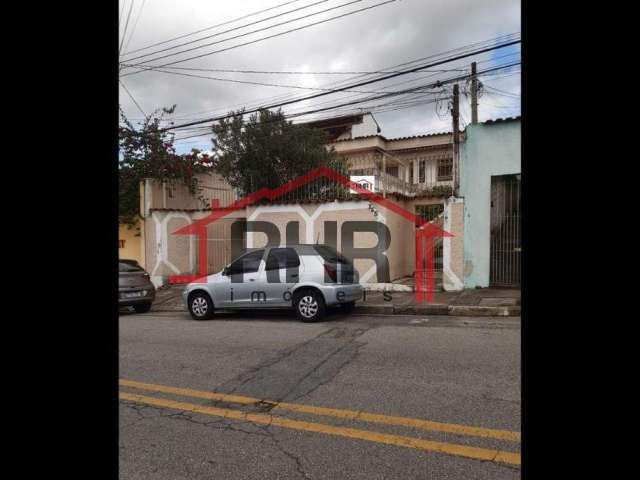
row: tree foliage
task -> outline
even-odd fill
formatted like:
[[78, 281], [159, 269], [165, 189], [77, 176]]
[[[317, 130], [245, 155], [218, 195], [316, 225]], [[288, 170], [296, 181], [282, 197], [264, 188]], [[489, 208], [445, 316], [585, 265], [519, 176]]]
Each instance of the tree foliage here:
[[334, 149], [326, 149], [326, 133], [303, 124], [294, 124], [286, 119], [281, 109], [275, 112], [264, 110], [250, 116], [245, 121], [244, 111], [231, 112], [232, 116], [211, 127], [213, 131], [214, 169], [243, 196], [263, 188], [275, 188], [292, 179], [304, 174], [317, 167], [327, 166], [342, 172], [342, 163]]
[[140, 208], [139, 187], [142, 179], [151, 178], [166, 182], [171, 185], [182, 184], [186, 185], [194, 196], [199, 193], [197, 174], [212, 170], [212, 162], [209, 156], [196, 149], [187, 154], [177, 154], [174, 145], [174, 135], [165, 131], [161, 131], [161, 122], [164, 116], [173, 113], [175, 106], [161, 109], [147, 116], [140, 126], [136, 128], [121, 111], [121, 123], [119, 127], [119, 218], [121, 223], [133, 224], [137, 222]]

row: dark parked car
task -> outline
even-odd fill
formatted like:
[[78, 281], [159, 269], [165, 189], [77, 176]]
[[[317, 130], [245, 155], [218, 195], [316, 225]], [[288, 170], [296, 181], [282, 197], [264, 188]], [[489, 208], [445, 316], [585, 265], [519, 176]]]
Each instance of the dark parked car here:
[[149, 311], [155, 296], [155, 288], [150, 280], [149, 274], [134, 260], [119, 260], [119, 307], [132, 306], [137, 313], [144, 313]]

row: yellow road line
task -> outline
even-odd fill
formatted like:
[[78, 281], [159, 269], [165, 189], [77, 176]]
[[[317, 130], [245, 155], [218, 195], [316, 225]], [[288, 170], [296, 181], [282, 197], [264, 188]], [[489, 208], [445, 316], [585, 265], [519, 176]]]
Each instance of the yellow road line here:
[[189, 397], [243, 404], [253, 404], [263, 401], [275, 405], [271, 411], [281, 410], [362, 421], [381, 424], [403, 426], [433, 431], [519, 442], [521, 437], [519, 432], [492, 429], [424, 420], [418, 419], [369, 413], [365, 412], [312, 406], [299, 404], [272, 402], [244, 396], [232, 395], [152, 384], [120, 379], [120, 385], [149, 391], [166, 393]]
[[519, 453], [473, 447], [388, 434], [356, 429], [289, 419], [270, 415], [250, 413], [229, 409], [225, 409], [127, 393], [119, 392], [120, 399], [148, 405], [245, 421], [267, 425], [344, 437], [391, 445], [443, 453], [463, 457], [516, 465], [520, 465], [521, 461]]

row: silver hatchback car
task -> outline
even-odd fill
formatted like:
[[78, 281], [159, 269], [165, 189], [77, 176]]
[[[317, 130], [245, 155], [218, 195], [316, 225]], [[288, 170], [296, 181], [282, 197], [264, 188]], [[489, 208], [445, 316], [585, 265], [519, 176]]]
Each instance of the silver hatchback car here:
[[197, 320], [211, 318], [215, 309], [293, 308], [299, 319], [305, 322], [313, 322], [322, 319], [328, 306], [340, 305], [345, 311], [351, 311], [362, 294], [363, 289], [359, 282], [358, 272], [350, 261], [329, 245], [316, 244], [312, 245], [300, 244], [283, 247], [268, 247], [260, 249], [249, 249], [220, 272], [207, 277], [206, 282], [195, 282], [188, 284], [183, 293], [184, 302], [192, 317]]

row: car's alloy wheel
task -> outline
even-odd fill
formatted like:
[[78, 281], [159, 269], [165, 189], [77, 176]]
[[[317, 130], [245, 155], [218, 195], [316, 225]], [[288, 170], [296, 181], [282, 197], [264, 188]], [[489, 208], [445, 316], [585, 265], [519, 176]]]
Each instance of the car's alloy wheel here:
[[300, 312], [300, 314], [306, 318], [313, 318], [317, 313], [319, 308], [318, 303], [312, 296], [306, 295], [300, 300], [298, 304], [298, 308]]
[[324, 315], [325, 306], [322, 298], [319, 293], [311, 291], [307, 291], [298, 295], [294, 304], [295, 306], [296, 314], [301, 321], [306, 322], [312, 322], [320, 320]]
[[213, 313], [213, 306], [211, 301], [206, 294], [202, 294], [198, 293], [191, 296], [189, 302], [189, 310], [193, 318], [198, 320], [203, 319], [211, 318]]

